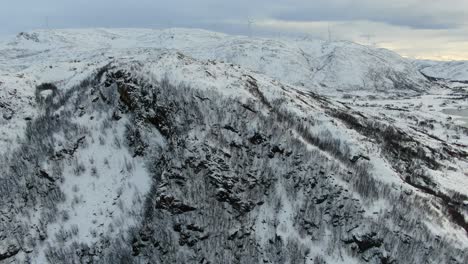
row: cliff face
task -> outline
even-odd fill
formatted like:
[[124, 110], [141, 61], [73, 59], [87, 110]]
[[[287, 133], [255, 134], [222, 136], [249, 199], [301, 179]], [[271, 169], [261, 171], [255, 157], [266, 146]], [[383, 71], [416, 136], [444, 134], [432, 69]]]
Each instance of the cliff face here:
[[464, 263], [468, 261], [465, 192], [450, 183], [456, 181], [463, 186], [463, 169], [468, 154], [457, 142], [446, 142], [422, 130], [411, 129], [400, 119], [392, 120], [317, 94], [304, 87], [284, 84], [269, 77], [229, 63], [199, 60], [176, 51], [145, 49], [117, 50], [101, 55], [95, 50], [83, 51], [59, 70], [35, 63], [22, 70], [23, 77], [4, 74], [3, 93], [0, 102], [11, 111], [11, 116], [2, 119], [2, 150], [0, 154], [0, 262], [65, 263]]

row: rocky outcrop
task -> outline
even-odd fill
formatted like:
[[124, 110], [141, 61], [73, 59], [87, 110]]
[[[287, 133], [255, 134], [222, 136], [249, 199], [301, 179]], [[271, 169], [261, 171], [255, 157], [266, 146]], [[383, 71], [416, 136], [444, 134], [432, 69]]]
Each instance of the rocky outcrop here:
[[14, 245], [8, 245], [5, 250], [0, 251], [0, 261], [6, 260], [14, 256], [20, 252], [20, 248], [18, 246]]

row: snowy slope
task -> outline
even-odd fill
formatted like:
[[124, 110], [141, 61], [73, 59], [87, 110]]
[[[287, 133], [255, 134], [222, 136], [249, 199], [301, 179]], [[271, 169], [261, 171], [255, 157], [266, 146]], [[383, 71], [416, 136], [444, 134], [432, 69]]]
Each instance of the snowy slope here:
[[[435, 97], [412, 98], [393, 107], [392, 101], [340, 102], [310, 91], [323, 86], [310, 86], [305, 84], [319, 82], [335, 90], [346, 84], [354, 89], [365, 71], [362, 64], [380, 64], [385, 75], [387, 66], [398, 72], [406, 72], [407, 64], [391, 52], [373, 50], [351, 43], [287, 42], [283, 40], [250, 39], [197, 30], [102, 30], [98, 29], [28, 33], [0, 47], [0, 209], [0, 262], [65, 263], [75, 262], [116, 263], [300, 263], [447, 263], [466, 263], [468, 242], [465, 207], [468, 133], [455, 123], [447, 123], [445, 114], [434, 115], [430, 113]], [[439, 138], [448, 133], [460, 139], [445, 141]], [[409, 102], [422, 105], [417, 109], [403, 109]], [[434, 130], [418, 126], [414, 122], [434, 125]], [[308, 71], [317, 73], [311, 80], [307, 78]], [[384, 86], [387, 79], [375, 78], [380, 84]], [[47, 90], [40, 84], [53, 83]]]

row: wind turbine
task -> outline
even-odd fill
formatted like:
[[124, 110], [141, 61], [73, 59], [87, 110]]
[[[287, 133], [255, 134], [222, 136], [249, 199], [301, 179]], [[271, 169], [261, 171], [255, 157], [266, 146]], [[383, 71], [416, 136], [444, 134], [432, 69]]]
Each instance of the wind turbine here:
[[376, 35], [368, 34], [363, 34], [365, 35], [361, 35], [361, 37], [366, 38], [369, 46], [374, 46], [375, 44], [376, 43], [371, 43], [371, 38], [372, 40], [375, 36]]
[[255, 24], [254, 20], [253, 20], [249, 18], [248, 19], [247, 23], [248, 22], [249, 37], [251, 38], [252, 36], [252, 29], [254, 24]]

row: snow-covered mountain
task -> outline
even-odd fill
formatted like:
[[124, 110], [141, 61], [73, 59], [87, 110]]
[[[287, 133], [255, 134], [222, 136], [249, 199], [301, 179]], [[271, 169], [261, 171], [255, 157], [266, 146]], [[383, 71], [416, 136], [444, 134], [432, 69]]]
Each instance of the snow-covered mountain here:
[[[464, 263], [468, 263], [467, 184], [468, 130], [453, 118], [436, 110], [450, 101], [452, 105], [464, 103], [448, 91], [444, 94], [429, 94], [393, 99], [342, 98], [338, 101], [317, 93], [321, 88], [338, 89], [364, 88], [369, 86], [353, 86], [365, 72], [366, 63], [377, 64], [377, 55], [382, 56], [380, 64], [400, 73], [421, 88], [427, 84], [407, 62], [391, 52], [371, 49], [350, 43], [288, 42], [282, 40], [250, 39], [197, 30], [79, 30], [24, 33], [0, 47], [0, 263]], [[390, 76], [385, 68], [374, 66], [377, 76]]]
[[428, 76], [436, 78], [449, 80], [454, 81], [468, 81], [468, 61], [435, 61], [422, 60], [418, 61], [415, 61], [415, 65], [420, 68], [422, 72]]
[[155, 48], [176, 49], [192, 56], [197, 59], [222, 61], [239, 65], [251, 70], [268, 75], [285, 83], [305, 86], [314, 91], [330, 92], [335, 89], [350, 91], [361, 90], [387, 92], [394, 90], [401, 92], [407, 92], [424, 90], [428, 88], [428, 81], [410, 62], [391, 51], [364, 46], [349, 42], [328, 42], [320, 40], [301, 40], [250, 38], [239, 36], [233, 36], [201, 30], [174, 29], [164, 30], [67, 30], [39, 31], [21, 34], [9, 45], [18, 49], [32, 49], [37, 50], [54, 49], [58, 47], [100, 49], [104, 51], [108, 49], [131, 48], [139, 47], [144, 48]]

